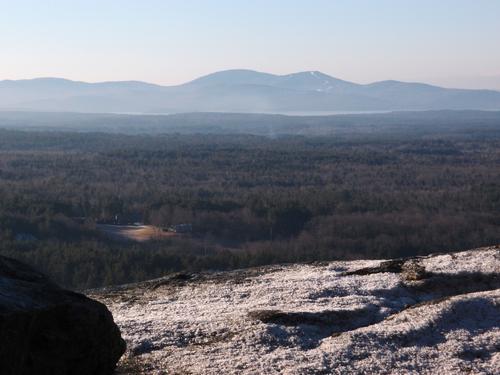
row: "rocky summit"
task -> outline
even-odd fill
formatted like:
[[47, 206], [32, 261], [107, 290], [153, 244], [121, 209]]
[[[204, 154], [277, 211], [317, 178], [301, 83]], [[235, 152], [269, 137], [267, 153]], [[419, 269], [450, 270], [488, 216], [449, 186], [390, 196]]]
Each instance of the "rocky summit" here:
[[52, 283], [43, 275], [17, 261], [0, 256], [0, 375], [57, 375], [61, 374], [84, 375], [104, 375], [113, 373], [117, 362], [125, 350], [125, 344], [109, 310], [102, 304], [77, 293], [64, 290]]
[[153, 374], [365, 374], [369, 373], [420, 374], [425, 373], [454, 374], [460, 373], [495, 374], [500, 367], [500, 250], [496, 246], [469, 251], [386, 261], [378, 260], [275, 266], [223, 273], [181, 274], [138, 284], [89, 292], [91, 296], [102, 301], [110, 308], [128, 344], [127, 353], [119, 364], [119, 373]]

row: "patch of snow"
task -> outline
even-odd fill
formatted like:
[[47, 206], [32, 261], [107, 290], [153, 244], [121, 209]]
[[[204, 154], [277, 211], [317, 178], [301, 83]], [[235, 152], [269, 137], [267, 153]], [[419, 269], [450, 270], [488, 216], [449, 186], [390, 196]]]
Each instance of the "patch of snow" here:
[[442, 273], [447, 274], [451, 273], [470, 272], [495, 273], [500, 272], [500, 268], [499, 249], [494, 248], [481, 251], [481, 256], [477, 256], [477, 251], [468, 251], [457, 253], [446, 254], [437, 256], [424, 258], [422, 264], [428, 272]]
[[[231, 279], [231, 272], [226, 279], [209, 278], [199, 281], [188, 281], [184, 284], [165, 284], [155, 287], [139, 284], [115, 291], [95, 293], [91, 296], [107, 304], [128, 343], [129, 357], [144, 365], [144, 373], [239, 374], [385, 373], [400, 374], [416, 374], [436, 371], [441, 374], [472, 373], [494, 374], [500, 367], [500, 290], [484, 284], [486, 289], [470, 293], [442, 294], [446, 298], [428, 301], [439, 292], [424, 293], [425, 281], [409, 283], [398, 273], [379, 273], [346, 276], [345, 272], [380, 266], [381, 261], [356, 261], [352, 262], [332, 262], [326, 265], [294, 265], [268, 268], [260, 273], [250, 273], [242, 280]], [[428, 273], [453, 277], [467, 273], [499, 274], [500, 252], [494, 247], [472, 251], [419, 258]], [[277, 317], [269, 322], [253, 318], [251, 313], [269, 311]]]

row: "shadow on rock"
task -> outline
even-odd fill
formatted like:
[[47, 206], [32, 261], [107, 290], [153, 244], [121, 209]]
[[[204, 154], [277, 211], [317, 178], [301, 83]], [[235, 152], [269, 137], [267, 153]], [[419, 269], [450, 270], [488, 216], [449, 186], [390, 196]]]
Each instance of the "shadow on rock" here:
[[[425, 326], [411, 331], [407, 334], [396, 337], [402, 346], [433, 346], [443, 343], [447, 340], [446, 336], [450, 331], [459, 330], [465, 330], [472, 335], [477, 335], [500, 327], [500, 306], [485, 298], [478, 297], [453, 302], [443, 310], [438, 319], [430, 320]], [[458, 356], [474, 359], [484, 356], [483, 351], [479, 348], [470, 348], [470, 350], [464, 349]]]
[[[404, 272], [406, 276], [398, 286], [390, 289], [373, 290], [370, 294], [378, 298], [382, 306], [386, 307], [385, 313], [381, 313], [379, 306], [370, 304], [362, 308], [351, 310], [331, 310], [315, 312], [286, 312], [278, 310], [258, 310], [249, 312], [248, 317], [269, 324], [293, 328], [279, 331], [280, 337], [276, 336], [276, 345], [289, 345], [290, 336], [295, 336], [302, 348], [315, 348], [323, 338], [378, 323], [408, 308], [413, 308], [427, 304], [438, 303], [453, 296], [469, 293], [492, 290], [500, 288], [500, 278], [498, 274], [471, 273], [443, 274], [436, 274], [427, 272], [415, 261], [405, 261], [388, 262], [380, 268], [371, 268], [366, 274], [377, 272], [387, 272], [388, 268], [396, 272]], [[326, 291], [322, 291], [322, 296], [336, 297], [334, 289], [330, 295]], [[470, 305], [464, 304], [464, 309]]]
[[97, 374], [112, 374], [119, 359], [125, 350], [125, 344], [109, 310], [102, 304], [83, 295], [61, 289], [49, 281], [45, 276], [14, 260], [0, 256], [0, 373], [12, 375], [47, 375], [70, 374], [76, 375]]
[[500, 288], [500, 275], [496, 273], [465, 272], [454, 274], [429, 273], [426, 279], [406, 285], [409, 291], [415, 294], [430, 294], [436, 298], [452, 296], [467, 293], [492, 290]]
[[299, 345], [304, 348], [309, 348], [317, 346], [320, 340], [331, 335], [348, 331], [358, 328], [368, 326], [381, 321], [385, 318], [380, 312], [378, 306], [372, 305], [368, 305], [363, 308], [351, 310], [331, 310], [315, 312], [285, 312], [278, 310], [258, 310], [247, 313], [251, 319], [258, 320], [264, 323], [294, 328], [291, 333], [295, 335], [299, 338]]

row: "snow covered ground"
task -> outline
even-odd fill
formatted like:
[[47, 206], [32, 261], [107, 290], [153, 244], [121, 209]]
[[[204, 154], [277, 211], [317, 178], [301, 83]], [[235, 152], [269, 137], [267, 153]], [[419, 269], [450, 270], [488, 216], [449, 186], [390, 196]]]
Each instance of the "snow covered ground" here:
[[174, 374], [366, 374], [380, 373], [403, 374], [454, 374], [459, 373], [500, 374], [500, 249], [491, 247], [458, 253], [428, 256], [405, 261], [363, 261], [269, 267], [223, 273], [176, 276], [133, 285], [90, 292], [90, 296], [104, 302], [112, 312], [128, 345], [128, 355], [120, 362], [121, 373]]

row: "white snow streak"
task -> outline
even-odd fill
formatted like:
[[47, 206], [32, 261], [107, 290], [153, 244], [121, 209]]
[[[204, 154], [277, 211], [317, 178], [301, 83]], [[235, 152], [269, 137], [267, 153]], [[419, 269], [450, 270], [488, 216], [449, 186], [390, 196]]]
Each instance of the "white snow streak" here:
[[[500, 289], [459, 294], [433, 303], [404, 309], [418, 302], [433, 299], [435, 292], [413, 293], [398, 273], [343, 276], [342, 272], [380, 265], [380, 261], [357, 261], [353, 262], [333, 262], [327, 265], [295, 265], [282, 267], [236, 282], [230, 278], [197, 282], [187, 281], [185, 285], [165, 285], [155, 289], [137, 285], [124, 290], [91, 295], [108, 305], [128, 344], [130, 356], [143, 365], [147, 374], [179, 373], [200, 374], [255, 374], [378, 373], [413, 374], [434, 372], [442, 374], [471, 373], [494, 374], [500, 367]], [[490, 275], [500, 271], [499, 249], [487, 248], [473, 251], [422, 258], [421, 263], [429, 273], [448, 275], [452, 280], [464, 273], [479, 272]], [[277, 310], [317, 317], [326, 312], [351, 311], [364, 310], [357, 326], [342, 330], [342, 322], [331, 322], [330, 327], [310, 323], [286, 325], [261, 322], [248, 316], [249, 312], [259, 310]]]

